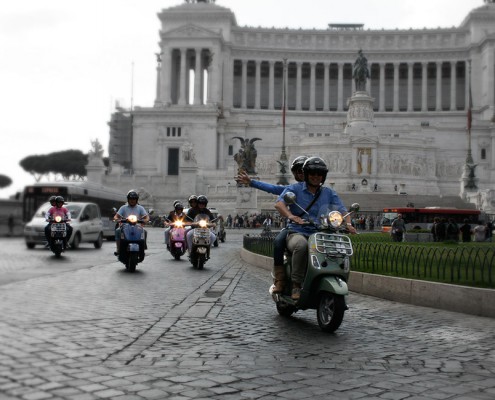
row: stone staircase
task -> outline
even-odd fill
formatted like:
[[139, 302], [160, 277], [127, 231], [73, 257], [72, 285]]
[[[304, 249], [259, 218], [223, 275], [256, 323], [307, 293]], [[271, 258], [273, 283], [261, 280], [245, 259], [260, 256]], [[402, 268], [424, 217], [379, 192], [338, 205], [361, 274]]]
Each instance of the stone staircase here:
[[345, 206], [349, 208], [351, 204], [356, 202], [360, 204], [360, 211], [369, 212], [381, 212], [383, 208], [400, 207], [406, 207], [408, 203], [413, 203], [415, 208], [432, 207], [436, 206], [439, 207], [465, 209], [476, 209], [475, 205], [464, 201], [458, 196], [442, 196], [420, 195], [412, 195], [386, 194], [378, 192], [356, 193], [347, 193], [339, 193], [339, 197], [343, 200]]

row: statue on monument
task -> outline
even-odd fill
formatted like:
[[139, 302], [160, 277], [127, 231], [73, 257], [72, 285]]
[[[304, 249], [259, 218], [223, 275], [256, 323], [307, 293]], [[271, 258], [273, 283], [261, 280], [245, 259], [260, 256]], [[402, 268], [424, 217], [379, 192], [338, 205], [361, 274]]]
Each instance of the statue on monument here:
[[239, 139], [241, 142], [241, 147], [238, 152], [233, 156], [238, 165], [238, 172], [244, 170], [248, 174], [256, 174], [256, 165], [257, 151], [253, 143], [258, 140], [263, 140], [260, 138], [246, 139], [239, 137], [233, 137], [233, 139]]
[[366, 84], [367, 80], [370, 76], [367, 59], [364, 55], [361, 48], [358, 53], [358, 57], [354, 63], [353, 72], [353, 78], [355, 81], [356, 91], [366, 91]]
[[103, 156], [104, 150], [103, 152], [103, 147], [99, 141], [98, 140], [98, 139], [93, 140], [95, 141], [91, 141], [91, 144], [92, 148], [89, 153], [92, 155], [97, 157], [100, 158]]

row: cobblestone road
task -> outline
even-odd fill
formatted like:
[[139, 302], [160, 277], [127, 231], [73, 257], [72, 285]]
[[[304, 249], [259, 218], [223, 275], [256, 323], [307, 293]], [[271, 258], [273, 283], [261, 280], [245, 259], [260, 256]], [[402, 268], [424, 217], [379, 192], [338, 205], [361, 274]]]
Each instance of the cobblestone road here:
[[[204, 271], [193, 270], [187, 261], [175, 261], [162, 248], [160, 231], [151, 230], [148, 257], [135, 274], [126, 273], [120, 264], [112, 261], [113, 244], [105, 243], [103, 250], [92, 250], [92, 264], [86, 261], [86, 253], [70, 252], [64, 253], [77, 268], [48, 272], [0, 285], [0, 399], [20, 399], [31, 400], [54, 399], [88, 400], [99, 399], [301, 399], [312, 398], [347, 399], [495, 399], [495, 320], [400, 304], [355, 294], [349, 295], [350, 308], [338, 333], [329, 335], [319, 331], [314, 310], [297, 313], [290, 319], [279, 317], [268, 294], [269, 279], [268, 272], [243, 263], [239, 257], [241, 233], [228, 231], [227, 241], [214, 251]], [[34, 265], [46, 263], [50, 255], [22, 250], [21, 255], [29, 254]], [[3, 251], [0, 272], [9, 274], [10, 267]], [[29, 268], [21, 258], [16, 261], [19, 268]]]

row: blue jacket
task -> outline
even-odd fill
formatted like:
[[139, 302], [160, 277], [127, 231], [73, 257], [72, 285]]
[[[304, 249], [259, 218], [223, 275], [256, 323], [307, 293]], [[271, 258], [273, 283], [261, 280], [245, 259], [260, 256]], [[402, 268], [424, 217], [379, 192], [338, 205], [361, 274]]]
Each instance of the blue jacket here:
[[286, 186], [276, 185], [271, 184], [264, 182], [255, 180], [251, 180], [250, 182], [250, 186], [257, 189], [267, 192], [272, 194], [279, 195], [284, 191], [285, 187]]
[[[308, 211], [309, 215], [303, 212], [309, 205], [312, 202], [315, 195], [308, 190], [305, 182], [301, 183], [298, 183], [287, 186], [277, 200], [285, 203], [283, 197], [285, 193], [289, 191], [295, 193], [297, 202], [302, 208], [302, 210], [294, 204], [288, 205], [289, 208], [292, 214], [298, 216], [306, 220], [310, 220], [316, 223], [320, 224], [320, 217], [325, 215], [330, 211], [336, 210], [344, 214], [348, 212], [342, 201], [335, 191], [327, 187], [321, 187], [321, 193], [316, 201]], [[312, 226], [303, 226], [290, 222], [288, 226], [291, 231], [309, 235], [315, 232], [316, 228]]]

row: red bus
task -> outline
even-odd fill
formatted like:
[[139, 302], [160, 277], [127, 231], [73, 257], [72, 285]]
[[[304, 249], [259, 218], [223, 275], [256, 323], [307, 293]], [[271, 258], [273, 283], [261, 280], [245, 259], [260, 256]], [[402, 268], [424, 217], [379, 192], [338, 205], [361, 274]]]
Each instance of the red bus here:
[[392, 222], [397, 218], [398, 214], [401, 214], [406, 224], [406, 229], [409, 230], [416, 228], [425, 229], [431, 229], [435, 217], [444, 218], [446, 219], [453, 218], [455, 222], [459, 225], [463, 224], [465, 219], [468, 219], [470, 224], [476, 224], [480, 223], [481, 211], [473, 209], [442, 208], [438, 207], [412, 208], [405, 207], [403, 208], [387, 208], [383, 209], [382, 224], [382, 232], [390, 232]]

